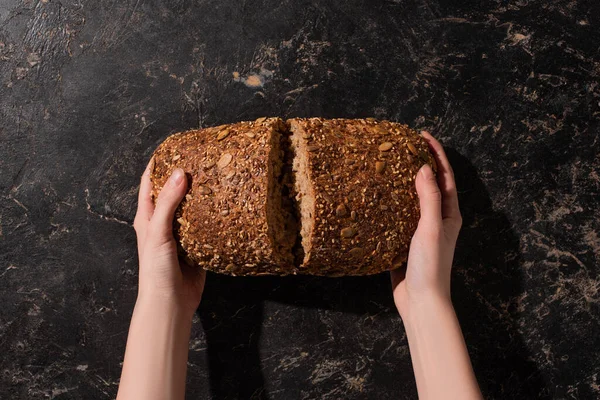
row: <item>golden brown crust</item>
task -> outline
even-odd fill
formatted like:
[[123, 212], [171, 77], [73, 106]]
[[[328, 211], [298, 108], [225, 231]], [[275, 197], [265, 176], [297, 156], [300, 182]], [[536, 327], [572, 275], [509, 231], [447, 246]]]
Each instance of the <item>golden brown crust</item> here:
[[414, 182], [417, 171], [425, 163], [434, 164], [426, 142], [418, 133], [402, 124], [370, 119], [332, 119], [311, 118], [287, 120], [293, 130], [300, 130], [308, 146], [309, 170], [315, 194], [315, 221], [309, 249], [305, 249], [305, 261], [298, 273], [332, 276], [373, 274], [392, 269], [406, 261], [410, 242], [419, 220], [419, 205]]
[[178, 167], [183, 169], [188, 177], [189, 190], [176, 212], [174, 230], [188, 262], [212, 271], [236, 275], [289, 274], [295, 271], [289, 266], [279, 265], [269, 236], [266, 212], [269, 161], [268, 159], [272, 141], [285, 126], [279, 118], [260, 118], [255, 121], [237, 123], [175, 134], [166, 139], [154, 152], [155, 160], [151, 178], [154, 184], [153, 195], [154, 200], [173, 170]]
[[267, 204], [270, 164], [268, 155], [281, 132], [288, 127], [278, 118], [260, 118], [255, 121], [237, 123], [170, 135], [156, 150], [154, 168], [150, 176], [154, 184], [153, 195], [154, 200], [175, 167], [183, 168], [188, 176], [190, 189], [176, 212], [174, 231], [188, 262], [216, 272], [234, 275], [281, 275], [299, 273], [330, 276], [375, 274], [405, 263], [410, 241], [419, 220], [419, 210], [414, 181], [417, 171], [425, 163], [435, 164], [424, 139], [405, 125], [386, 121], [341, 119], [328, 120], [317, 118], [288, 120], [287, 124], [294, 130], [301, 130], [307, 145], [310, 173], [315, 195], [315, 225], [303, 265], [297, 268], [281, 262], [281, 255], [276, 254], [267, 218]]

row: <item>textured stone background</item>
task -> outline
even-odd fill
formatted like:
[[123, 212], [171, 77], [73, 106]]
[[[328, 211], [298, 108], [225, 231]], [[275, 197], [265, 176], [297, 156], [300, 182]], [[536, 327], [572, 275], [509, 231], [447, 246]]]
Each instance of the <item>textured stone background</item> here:
[[[329, 1], [109, 1], [1, 0], [0, 15], [0, 399], [106, 399], [115, 397], [130, 315], [135, 300], [137, 265], [133, 220], [138, 179], [153, 149], [169, 134], [186, 129], [255, 118], [262, 115], [385, 118], [431, 130], [446, 145], [457, 175], [464, 226], [457, 251], [453, 281], [454, 299], [481, 387], [488, 398], [592, 399], [600, 396], [599, 336], [600, 234], [598, 203], [600, 196], [600, 5], [596, 0], [444, 1], [439, 0]], [[414, 399], [416, 395], [406, 338], [391, 299], [388, 276], [332, 280], [307, 277], [250, 279], [210, 276], [190, 344], [188, 396], [201, 399]]]

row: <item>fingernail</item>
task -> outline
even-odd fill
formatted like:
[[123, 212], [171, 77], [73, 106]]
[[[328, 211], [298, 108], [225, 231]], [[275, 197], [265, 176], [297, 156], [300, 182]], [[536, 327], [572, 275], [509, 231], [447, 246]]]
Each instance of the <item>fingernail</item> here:
[[433, 175], [432, 170], [429, 164], [425, 164], [421, 167], [420, 171], [423, 177], [424, 178], [428, 179]]
[[182, 169], [178, 168], [173, 171], [173, 172], [170, 178], [170, 186], [175, 187], [179, 186], [182, 182], [184, 177], [184, 173]]

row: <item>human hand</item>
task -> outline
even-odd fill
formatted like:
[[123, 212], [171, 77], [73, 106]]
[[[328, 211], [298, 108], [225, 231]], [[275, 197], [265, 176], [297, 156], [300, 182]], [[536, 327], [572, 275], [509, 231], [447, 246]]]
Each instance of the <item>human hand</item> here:
[[412, 239], [406, 268], [402, 267], [391, 272], [391, 277], [394, 301], [403, 319], [407, 318], [413, 305], [432, 298], [450, 303], [450, 282], [451, 268], [457, 239], [462, 223], [453, 171], [451, 167], [441, 144], [427, 132], [422, 132], [422, 136], [426, 139], [438, 165], [437, 182], [430, 165], [424, 165], [417, 174], [416, 187], [420, 202], [421, 215], [418, 227]]
[[205, 271], [179, 262], [177, 248], [172, 229], [175, 211], [187, 191], [187, 182], [183, 170], [177, 168], [159, 193], [156, 208], [151, 197], [152, 185], [150, 178], [153, 160], [151, 160], [142, 177], [139, 191], [138, 208], [134, 222], [137, 237], [139, 260], [139, 284], [138, 297], [132, 316], [117, 399], [168, 399], [184, 398], [189, 342], [193, 315], [199, 305], [205, 283]]
[[187, 179], [182, 169], [175, 169], [159, 194], [155, 208], [151, 196], [152, 184], [150, 180], [150, 176], [153, 160], [151, 160], [142, 176], [138, 200], [138, 207], [134, 222], [134, 227], [137, 237], [139, 260], [139, 284], [138, 301], [146, 301], [150, 299], [172, 303], [191, 317], [198, 307], [200, 302], [204, 286], [206, 274], [203, 269], [186, 264], [178, 259], [177, 248], [172, 229], [175, 211], [187, 191]]

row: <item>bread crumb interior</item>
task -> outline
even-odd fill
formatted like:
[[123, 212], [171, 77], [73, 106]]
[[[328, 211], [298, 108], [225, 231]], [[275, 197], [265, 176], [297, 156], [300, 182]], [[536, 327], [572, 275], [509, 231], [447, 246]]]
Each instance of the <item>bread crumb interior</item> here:
[[295, 190], [295, 200], [296, 206], [299, 211], [299, 217], [301, 244], [300, 248], [303, 254], [301, 263], [306, 263], [310, 257], [311, 247], [311, 241], [314, 225], [315, 197], [313, 187], [311, 183], [309, 163], [308, 160], [307, 141], [302, 137], [303, 129], [292, 124], [290, 142], [293, 153], [293, 171]]

